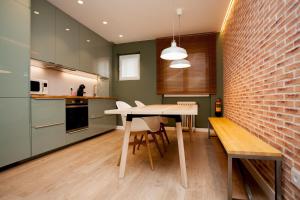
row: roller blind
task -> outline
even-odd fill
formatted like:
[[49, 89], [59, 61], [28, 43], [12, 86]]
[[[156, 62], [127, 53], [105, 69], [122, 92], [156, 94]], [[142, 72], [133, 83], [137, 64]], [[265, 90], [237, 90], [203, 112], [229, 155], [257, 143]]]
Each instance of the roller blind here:
[[139, 80], [140, 78], [140, 54], [131, 54], [129, 55], [120, 55], [119, 58], [119, 80]]
[[[157, 94], [186, 94], [190, 95], [205, 94], [216, 94], [216, 33], [206, 33], [204, 34], [198, 34], [182, 36], [181, 39], [181, 46], [187, 50], [188, 54], [187, 60], [191, 61], [191, 67], [184, 69], [175, 69], [169, 67], [171, 61], [167, 61], [160, 58], [160, 54], [163, 49], [169, 47], [171, 43], [172, 39], [171, 37], [164, 38], [160, 38], [156, 40], [157, 48]], [[179, 42], [177, 39], [177, 46]]]

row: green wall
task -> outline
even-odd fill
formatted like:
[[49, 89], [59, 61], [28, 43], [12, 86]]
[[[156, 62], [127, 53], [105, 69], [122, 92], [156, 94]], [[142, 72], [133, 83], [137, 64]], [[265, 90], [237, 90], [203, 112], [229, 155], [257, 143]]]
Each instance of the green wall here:
[[[196, 118], [196, 127], [201, 128], [207, 128], [207, 119], [211, 114], [214, 115], [214, 103], [216, 96], [223, 98], [223, 74], [222, 51], [221, 38], [219, 35], [217, 42], [217, 63], [217, 94], [210, 97], [163, 97], [156, 94], [156, 47], [155, 40], [138, 42], [113, 45], [113, 59], [112, 82], [112, 94], [120, 100], [127, 102], [134, 107], [134, 100], [140, 100], [146, 104], [165, 103], [175, 103], [178, 101], [195, 101], [199, 104], [198, 114]], [[140, 60], [141, 64], [140, 69], [140, 80], [136, 81], [119, 81], [118, 78], [119, 74], [118, 71], [118, 55], [125, 54], [137, 53], [138, 51], [141, 55]], [[118, 125], [121, 125], [121, 121], [119, 117], [118, 121]]]
[[[121, 100], [126, 102], [135, 107], [134, 101], [139, 100], [147, 104], [156, 104], [161, 103], [161, 96], [156, 94], [156, 45], [154, 40], [149, 41], [145, 41], [114, 45], [113, 48], [113, 58], [112, 81], [112, 96], [117, 97], [118, 100]], [[123, 81], [119, 81], [118, 55], [136, 53], [140, 51], [140, 80]], [[121, 125], [121, 121], [119, 116], [118, 121], [118, 125]]]

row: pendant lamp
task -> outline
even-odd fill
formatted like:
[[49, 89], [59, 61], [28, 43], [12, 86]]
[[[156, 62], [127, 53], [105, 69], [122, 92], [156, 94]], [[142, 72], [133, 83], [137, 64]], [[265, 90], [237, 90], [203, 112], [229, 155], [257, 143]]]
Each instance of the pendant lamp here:
[[174, 39], [171, 44], [171, 47], [169, 47], [165, 49], [161, 52], [161, 56], [159, 56], [163, 59], [168, 60], [176, 60], [183, 59], [187, 57], [187, 53], [185, 49], [180, 47], [177, 47], [176, 41]]
[[[186, 58], [188, 55], [187, 56], [187, 52], [184, 48], [178, 47], [174, 38], [174, 21], [173, 24], [173, 39], [171, 43], [171, 47], [169, 47], [165, 49], [162, 51], [160, 56], [162, 59], [169, 60], [178, 60]], [[180, 12], [182, 13], [182, 9], [177, 9], [177, 16], [179, 11]]]
[[172, 61], [169, 67], [172, 68], [187, 68], [191, 66], [191, 65], [189, 61], [185, 59], [179, 59], [181, 60], [176, 60]]
[[[181, 59], [177, 60], [173, 60], [170, 65], [169, 67], [172, 68], [186, 68], [191, 67], [191, 65], [189, 61], [185, 59]], [[180, 38], [181, 34], [180, 30], [181, 24], [180, 18], [182, 14], [182, 9], [178, 8], [177, 11], [178, 18], [179, 22], [179, 47], [180, 45]]]

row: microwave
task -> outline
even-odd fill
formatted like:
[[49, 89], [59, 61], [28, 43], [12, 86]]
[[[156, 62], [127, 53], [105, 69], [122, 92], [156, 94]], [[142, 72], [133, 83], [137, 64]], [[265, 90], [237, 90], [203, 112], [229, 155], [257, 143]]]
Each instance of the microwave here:
[[31, 92], [29, 93], [34, 94], [38, 94], [42, 95], [44, 94], [48, 94], [48, 81], [46, 80], [31, 80], [30, 83]]

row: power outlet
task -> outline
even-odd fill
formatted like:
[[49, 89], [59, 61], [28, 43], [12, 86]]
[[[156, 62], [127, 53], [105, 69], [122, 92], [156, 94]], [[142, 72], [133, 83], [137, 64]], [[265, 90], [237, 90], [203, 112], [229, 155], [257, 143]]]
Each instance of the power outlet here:
[[291, 171], [291, 180], [294, 185], [299, 189], [300, 189], [300, 171], [299, 171], [294, 168], [292, 168]]

